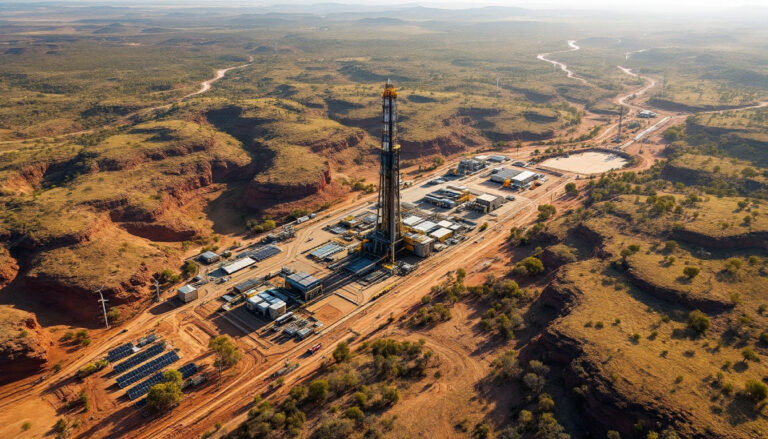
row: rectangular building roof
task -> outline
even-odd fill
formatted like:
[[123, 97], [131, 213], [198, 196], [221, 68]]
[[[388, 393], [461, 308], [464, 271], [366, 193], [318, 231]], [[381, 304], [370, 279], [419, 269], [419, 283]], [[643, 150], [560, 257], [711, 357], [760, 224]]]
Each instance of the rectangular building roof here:
[[494, 202], [498, 197], [494, 195], [488, 194], [483, 194], [479, 196], [478, 195], [477, 200], [478, 200], [490, 203]]
[[403, 220], [403, 224], [404, 224], [410, 227], [413, 227], [418, 224], [424, 221], [423, 219], [417, 216], [413, 215], [407, 217]]
[[282, 301], [279, 301], [275, 302], [268, 307], [271, 309], [280, 309], [286, 307], [286, 303]]
[[514, 177], [512, 181], [525, 181], [531, 178], [535, 177], [536, 173], [529, 171], [524, 171]]
[[451, 227], [453, 223], [449, 221], [445, 220], [441, 220], [443, 221], [438, 222], [437, 225], [442, 228], [449, 228]]
[[249, 257], [243, 257], [232, 263], [221, 268], [226, 274], [231, 274], [251, 265], [255, 264], [257, 262]]
[[421, 223], [414, 227], [414, 229], [425, 234], [430, 232], [438, 227], [439, 226], [435, 223], [431, 221], [425, 221]]
[[178, 289], [178, 292], [182, 294], [187, 294], [196, 291], [196, 288], [193, 286], [188, 284], [183, 286]]
[[214, 252], [210, 251], [207, 251], [201, 254], [202, 258], [207, 259], [214, 259], [219, 257], [219, 255]]
[[295, 285], [300, 288], [305, 289], [314, 286], [320, 282], [318, 279], [312, 276], [305, 272], [298, 272], [291, 275], [286, 278], [291, 284]]
[[452, 232], [451, 230], [447, 228], [441, 228], [431, 233], [430, 234], [429, 236], [439, 240], [453, 233]]

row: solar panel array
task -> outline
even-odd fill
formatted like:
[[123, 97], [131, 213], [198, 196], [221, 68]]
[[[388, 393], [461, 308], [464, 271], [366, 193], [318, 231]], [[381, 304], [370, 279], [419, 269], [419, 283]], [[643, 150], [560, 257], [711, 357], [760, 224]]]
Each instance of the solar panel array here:
[[253, 250], [249, 255], [250, 257], [260, 262], [273, 256], [279, 254], [282, 250], [276, 246], [272, 245], [266, 245]]
[[161, 342], [151, 346], [143, 351], [136, 354], [130, 357], [125, 361], [114, 366], [113, 369], [118, 373], [122, 373], [159, 354], [165, 349], [165, 342]]
[[133, 344], [129, 342], [129, 343], [125, 344], [114, 349], [108, 352], [108, 362], [113, 363], [132, 354], [134, 348]]
[[[131, 400], [138, 398], [147, 393], [152, 386], [163, 382], [163, 372], [159, 372], [128, 390], [127, 395]], [[193, 363], [188, 363], [177, 370], [180, 372], [182, 379], [188, 378], [198, 371], [198, 367]]]
[[137, 341], [137, 346], [142, 347], [148, 345], [152, 343], [157, 339], [156, 335], [153, 333], [147, 336], [142, 338]]
[[135, 369], [117, 378], [117, 384], [122, 388], [124, 388], [131, 384], [132, 384], [174, 362], [180, 360], [178, 355], [175, 351], [171, 351], [163, 355], [142, 365]]

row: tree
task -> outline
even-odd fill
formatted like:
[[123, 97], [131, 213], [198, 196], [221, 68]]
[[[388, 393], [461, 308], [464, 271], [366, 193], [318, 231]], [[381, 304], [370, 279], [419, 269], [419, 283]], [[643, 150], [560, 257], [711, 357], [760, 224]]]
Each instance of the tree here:
[[683, 273], [688, 279], [692, 279], [698, 275], [700, 271], [700, 269], [696, 267], [690, 266], [688, 266], [683, 269]]
[[146, 399], [148, 409], [153, 412], [162, 412], [170, 409], [177, 405], [181, 401], [182, 397], [181, 389], [183, 382], [181, 374], [176, 370], [171, 370], [164, 371], [163, 376], [164, 382], [153, 386], [149, 390]]
[[570, 182], [565, 185], [565, 190], [567, 194], [571, 196], [575, 196], [578, 195], [578, 190], [575, 183], [571, 182]]
[[349, 359], [351, 355], [349, 347], [347, 342], [341, 341], [343, 342], [338, 343], [332, 355], [337, 362], [343, 362]]
[[289, 394], [294, 400], [299, 401], [304, 398], [305, 394], [306, 396], [307, 391], [306, 387], [305, 387], [301, 385], [295, 385], [289, 392]]
[[216, 358], [214, 364], [219, 370], [219, 386], [221, 379], [221, 372], [223, 368], [227, 368], [233, 366], [242, 358], [242, 354], [238, 348], [233, 343], [229, 337], [225, 335], [221, 335], [210, 340], [209, 347], [214, 353]]
[[544, 221], [548, 219], [556, 214], [556, 209], [553, 205], [549, 204], [538, 205], [538, 221]]
[[514, 269], [514, 273], [523, 276], [534, 276], [539, 274], [544, 271], [544, 267], [542, 262], [540, 259], [531, 256], [523, 259], [517, 263]]
[[185, 277], [190, 277], [196, 273], [198, 269], [198, 265], [193, 261], [192, 260], [188, 260], [185, 264], [183, 268], [183, 272]]
[[329, 385], [327, 380], [323, 379], [316, 379], [309, 384], [307, 399], [313, 402], [317, 402], [323, 400], [328, 396], [329, 390]]
[[700, 334], [704, 333], [708, 330], [710, 326], [710, 322], [707, 316], [702, 312], [698, 310], [694, 310], [689, 313], [688, 320], [688, 327], [693, 330]]
[[362, 422], [365, 415], [363, 411], [357, 406], [354, 406], [349, 408], [344, 412], [343, 417], [351, 419], [358, 423]]
[[763, 401], [768, 395], [768, 387], [763, 382], [755, 380], [748, 380], [745, 385], [745, 395], [756, 403]]

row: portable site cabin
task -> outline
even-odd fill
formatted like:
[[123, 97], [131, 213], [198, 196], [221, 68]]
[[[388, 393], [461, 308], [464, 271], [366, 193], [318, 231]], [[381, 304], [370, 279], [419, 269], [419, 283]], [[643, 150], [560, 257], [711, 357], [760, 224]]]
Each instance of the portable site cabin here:
[[177, 290], [177, 296], [182, 302], [187, 303], [198, 298], [198, 291], [194, 286], [190, 285], [184, 285]]

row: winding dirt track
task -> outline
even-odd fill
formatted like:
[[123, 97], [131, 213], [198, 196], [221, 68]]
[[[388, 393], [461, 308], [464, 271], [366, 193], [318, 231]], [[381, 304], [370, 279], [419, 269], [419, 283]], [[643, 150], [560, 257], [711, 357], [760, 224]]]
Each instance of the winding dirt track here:
[[[229, 71], [246, 67], [252, 65], [254, 59], [251, 55], [248, 63], [241, 65], [217, 70], [215, 76], [200, 83], [200, 88], [196, 91], [179, 98], [173, 102], [156, 106], [144, 108], [125, 115], [113, 121], [94, 128], [52, 136], [44, 136], [32, 138], [13, 140], [0, 141], [0, 145], [42, 140], [58, 140], [80, 135], [92, 133], [101, 130], [128, 123], [133, 117], [146, 114], [154, 111], [172, 106], [173, 104], [181, 102], [189, 98], [209, 91], [212, 87], [213, 83], [223, 78]], [[12, 152], [17, 150], [5, 150], [1, 152]]]

